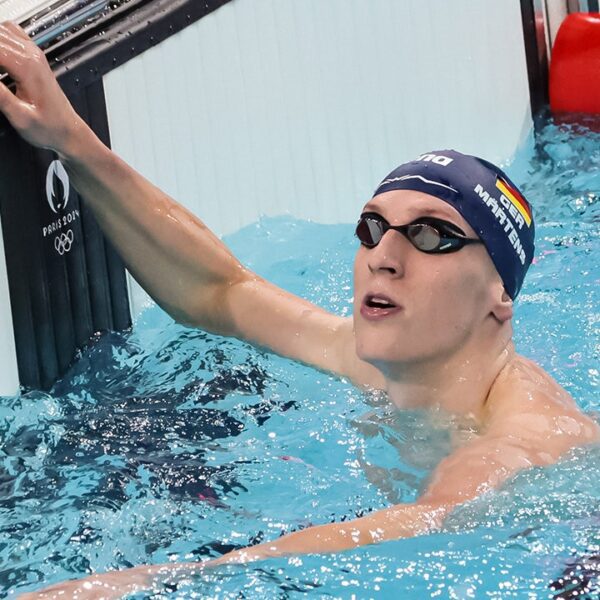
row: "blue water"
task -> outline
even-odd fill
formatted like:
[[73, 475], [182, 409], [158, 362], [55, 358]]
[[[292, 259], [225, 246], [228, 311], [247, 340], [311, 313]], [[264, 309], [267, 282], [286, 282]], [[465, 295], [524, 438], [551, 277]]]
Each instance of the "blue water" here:
[[[204, 559], [313, 524], [353, 518], [394, 503], [414, 500], [430, 471], [450, 449], [447, 421], [433, 421], [419, 412], [395, 413], [382, 395], [366, 395], [341, 380], [240, 343], [184, 328], [155, 307], [145, 311], [133, 333], [107, 333], [93, 340], [66, 376], [48, 393], [32, 392], [0, 402], [0, 596], [35, 589], [70, 578], [142, 564]], [[439, 533], [331, 555], [294, 557], [210, 572], [170, 593], [176, 598], [294, 598], [303, 596], [355, 598], [553, 598], [558, 592], [547, 587], [577, 560], [585, 580], [600, 564], [600, 447], [577, 450], [553, 467], [522, 472], [499, 490], [458, 509]], [[518, 350], [539, 362], [571, 392], [584, 410], [594, 414], [599, 409], [600, 301], [600, 243], [600, 135], [547, 125], [533, 157], [524, 152], [511, 167], [534, 205], [537, 219], [537, 254], [516, 309], [515, 334]], [[356, 246], [351, 225], [327, 226], [285, 218], [264, 219], [225, 240], [245, 265], [278, 284], [340, 314], [351, 314], [351, 265]], [[592, 580], [588, 597], [598, 598], [599, 588]], [[157, 588], [153, 597], [167, 597], [167, 589]]]

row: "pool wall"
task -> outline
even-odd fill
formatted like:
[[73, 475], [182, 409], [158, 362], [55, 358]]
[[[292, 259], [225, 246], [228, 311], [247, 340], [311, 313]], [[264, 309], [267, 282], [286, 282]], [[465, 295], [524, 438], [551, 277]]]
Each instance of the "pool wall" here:
[[[84, 98], [95, 109], [87, 117], [99, 122], [116, 151], [134, 167], [198, 215], [219, 235], [230, 233], [264, 215], [286, 214], [327, 223], [353, 221], [381, 178], [396, 165], [428, 150], [454, 147], [504, 164], [525, 140], [532, 140], [532, 64], [539, 53], [533, 29], [542, 12], [539, 0], [508, 0], [498, 4], [468, 0], [443, 3], [432, 0], [320, 0], [208, 0], [201, 4], [190, 0], [131, 0], [122, 6], [123, 22], [109, 15], [89, 36], [84, 29], [58, 41], [49, 54], [60, 82], [72, 98]], [[3, 360], [0, 369], [0, 395], [12, 395], [17, 389], [14, 342], [2, 343]], [[11, 319], [6, 272], [0, 269], [0, 323], [4, 335], [10, 337]], [[149, 300], [130, 277], [128, 310], [135, 317]], [[12, 321], [17, 329], [23, 305], [13, 298]], [[49, 328], [60, 334], [64, 308], [53, 306], [57, 324]], [[18, 237], [2, 215], [5, 239]], [[18, 202], [4, 192], [3, 213]], [[66, 359], [60, 340], [48, 339]], [[54, 295], [69, 296], [54, 282]], [[95, 268], [81, 276], [99, 279]], [[35, 202], [46, 205], [41, 188]], [[8, 248], [6, 256], [14, 258], [16, 250]], [[25, 354], [19, 339], [17, 356]], [[102, 274], [104, 290], [111, 284]]]

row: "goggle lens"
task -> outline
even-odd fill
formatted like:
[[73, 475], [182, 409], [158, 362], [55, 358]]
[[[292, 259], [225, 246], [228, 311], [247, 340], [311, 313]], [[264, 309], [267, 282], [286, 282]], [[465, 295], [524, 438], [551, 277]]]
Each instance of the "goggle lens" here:
[[385, 232], [383, 221], [369, 217], [361, 217], [356, 228], [356, 234], [362, 244], [367, 247], [375, 247], [381, 240]]
[[390, 229], [400, 232], [409, 240], [416, 249], [428, 253], [445, 253], [455, 251], [470, 243], [481, 243], [481, 240], [467, 238], [459, 234], [460, 230], [453, 224], [437, 218], [425, 217], [416, 222], [401, 226], [392, 226], [381, 216], [375, 213], [365, 213], [359, 220], [356, 230], [356, 234], [361, 243], [368, 248], [372, 248], [378, 245], [385, 233]]
[[436, 249], [440, 246], [441, 238], [440, 232], [431, 225], [427, 224], [410, 224], [407, 229], [407, 237], [416, 248], [422, 251], [428, 252]]

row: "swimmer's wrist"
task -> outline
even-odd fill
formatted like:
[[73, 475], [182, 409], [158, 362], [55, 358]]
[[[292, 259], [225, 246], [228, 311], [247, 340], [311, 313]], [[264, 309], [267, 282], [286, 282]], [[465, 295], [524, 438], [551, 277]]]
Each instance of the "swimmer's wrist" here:
[[60, 136], [60, 143], [55, 144], [53, 149], [58, 155], [60, 160], [66, 163], [82, 161], [97, 144], [104, 146], [96, 135], [80, 116], [76, 115], [74, 119]]

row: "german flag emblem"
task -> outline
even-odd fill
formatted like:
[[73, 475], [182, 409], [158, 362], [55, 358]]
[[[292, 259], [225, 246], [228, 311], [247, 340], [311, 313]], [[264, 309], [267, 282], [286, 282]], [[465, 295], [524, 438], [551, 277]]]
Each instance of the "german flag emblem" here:
[[531, 225], [532, 219], [531, 209], [528, 203], [518, 191], [515, 187], [499, 177], [496, 178], [496, 186], [500, 191], [514, 206], [523, 218], [528, 227]]

